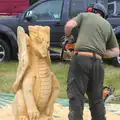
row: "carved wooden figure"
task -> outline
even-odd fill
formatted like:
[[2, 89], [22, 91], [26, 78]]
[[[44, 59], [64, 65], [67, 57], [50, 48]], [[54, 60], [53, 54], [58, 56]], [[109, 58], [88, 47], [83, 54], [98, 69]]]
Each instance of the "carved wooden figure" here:
[[54, 104], [59, 93], [59, 83], [55, 76], [53, 72], [51, 72], [50, 65], [51, 63], [49, 51], [50, 41], [50, 28], [47, 26], [44, 27], [40, 26], [29, 26], [29, 36], [26, 34], [23, 28], [19, 26], [17, 30], [18, 39], [18, 43], [19, 63], [16, 78], [16, 80], [13, 85], [14, 92], [16, 93], [12, 108], [13, 112], [14, 117], [15, 115], [15, 120], [53, 120], [52, 116], [54, 108]]

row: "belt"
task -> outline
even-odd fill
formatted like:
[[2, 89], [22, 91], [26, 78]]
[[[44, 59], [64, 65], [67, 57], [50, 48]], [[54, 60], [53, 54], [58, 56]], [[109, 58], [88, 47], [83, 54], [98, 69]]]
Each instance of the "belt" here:
[[95, 57], [99, 59], [103, 58], [99, 55], [95, 53], [95, 54], [92, 52], [79, 52], [81, 51], [77, 52], [79, 51], [74, 51], [74, 54], [77, 55], [77, 54], [80, 55], [84, 56]]

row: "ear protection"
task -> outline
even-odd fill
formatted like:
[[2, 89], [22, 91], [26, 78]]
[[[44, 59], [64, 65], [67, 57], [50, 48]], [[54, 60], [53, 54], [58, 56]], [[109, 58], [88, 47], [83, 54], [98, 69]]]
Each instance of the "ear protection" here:
[[91, 7], [90, 6], [87, 10], [88, 14], [90, 12], [93, 12], [93, 8]]
[[[87, 12], [90, 13], [90, 12], [94, 13], [98, 13], [98, 10], [93, 9], [95, 8], [89, 7], [88, 6]], [[104, 18], [104, 15], [101, 11], [101, 14]], [[99, 12], [100, 12], [100, 11], [99, 10]]]

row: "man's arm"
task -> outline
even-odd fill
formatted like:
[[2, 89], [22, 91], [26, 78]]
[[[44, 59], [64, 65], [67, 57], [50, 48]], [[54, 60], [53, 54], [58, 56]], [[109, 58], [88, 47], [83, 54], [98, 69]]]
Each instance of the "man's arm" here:
[[69, 38], [71, 35], [72, 29], [78, 26], [80, 26], [82, 19], [82, 14], [83, 13], [79, 14], [78, 15], [67, 22], [64, 29], [65, 35], [65, 37]]
[[77, 27], [78, 24], [77, 23], [75, 20], [72, 19], [70, 20], [66, 23], [64, 31], [65, 33], [65, 37], [70, 37], [71, 35], [71, 33], [73, 28]]
[[119, 45], [118, 44], [117, 39], [113, 30], [112, 31], [112, 27], [109, 28], [111, 28], [110, 33], [107, 44], [107, 49], [103, 56], [103, 58], [109, 58], [116, 57], [120, 55]]
[[120, 51], [119, 48], [115, 47], [117, 48], [113, 48], [109, 50], [106, 50], [106, 51], [103, 56], [103, 58], [109, 58], [116, 57], [120, 55]]

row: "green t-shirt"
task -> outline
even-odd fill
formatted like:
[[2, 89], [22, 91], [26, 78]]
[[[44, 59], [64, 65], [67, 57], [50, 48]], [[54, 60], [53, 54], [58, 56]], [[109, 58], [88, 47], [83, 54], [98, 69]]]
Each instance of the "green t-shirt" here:
[[102, 55], [106, 50], [107, 49], [116, 48], [114, 47], [119, 47], [118, 44], [116, 37], [112, 28], [112, 27], [109, 22], [100, 16], [93, 13], [82, 13], [78, 14], [75, 18], [72, 18], [78, 23], [79, 31], [77, 41], [75, 46], [75, 50], [77, 50], [86, 49], [95, 51]]

